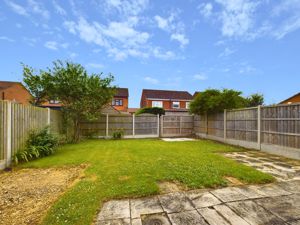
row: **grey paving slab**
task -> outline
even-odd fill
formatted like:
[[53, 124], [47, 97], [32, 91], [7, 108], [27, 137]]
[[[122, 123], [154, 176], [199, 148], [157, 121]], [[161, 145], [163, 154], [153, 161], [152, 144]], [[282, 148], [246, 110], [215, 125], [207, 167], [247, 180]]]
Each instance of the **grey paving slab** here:
[[195, 209], [192, 204], [191, 202], [184, 193], [180, 192], [176, 192], [178, 193], [172, 193], [165, 195], [163, 195], [159, 196], [159, 199], [164, 210], [165, 211], [169, 213], [172, 213], [184, 211], [191, 210]]
[[157, 197], [153, 197], [149, 198], [145, 198], [137, 199], [130, 200], [131, 216], [133, 218], [138, 218], [143, 214], [158, 213], [163, 212], [163, 209]]
[[194, 210], [192, 211], [188, 211], [176, 213], [170, 214], [168, 214], [170, 220], [172, 224], [173, 225], [208, 225], [203, 218], [197, 211], [198, 210]]
[[248, 223], [239, 216], [228, 207], [229, 206], [223, 205], [217, 205], [213, 207], [217, 210], [219, 214], [221, 214], [225, 219], [231, 223], [229, 224], [240, 225], [249, 225], [249, 223]]
[[114, 220], [98, 221], [97, 220], [96, 225], [131, 225], [130, 223], [130, 219], [116, 219]]
[[294, 221], [287, 223], [290, 225], [300, 225], [300, 220], [296, 220], [298, 221]]
[[262, 193], [260, 193], [257, 189], [257, 188], [250, 186], [242, 186], [238, 187], [233, 188], [248, 198], [251, 199], [264, 197], [266, 195], [262, 195]]
[[248, 197], [239, 192], [236, 188], [232, 187], [227, 187], [229, 188], [224, 188], [212, 191], [211, 192], [212, 194], [221, 200], [221, 201], [226, 202], [242, 200], [248, 199], [246, 198]]
[[300, 220], [300, 194], [293, 194], [295, 195], [282, 196], [269, 198], [265, 198], [257, 200], [255, 202], [260, 205], [272, 212], [272, 213], [286, 221]]
[[293, 193], [300, 193], [300, 180], [292, 180], [294, 181], [285, 182], [281, 182], [277, 184], [279, 186], [286, 191]]
[[129, 204], [129, 200], [113, 200], [105, 203], [104, 204], [98, 216], [98, 220], [104, 220], [117, 219], [130, 218], [130, 211]]
[[198, 209], [199, 212], [210, 225], [230, 225], [230, 223], [225, 220], [215, 209], [211, 208], [201, 208], [203, 209]]
[[291, 194], [290, 192], [286, 191], [277, 184], [275, 183], [270, 184], [257, 186], [251, 186], [260, 194], [269, 197], [273, 197], [287, 195]]
[[132, 219], [131, 221], [131, 225], [142, 225], [142, 223], [141, 218], [135, 218], [137, 219]]
[[283, 220], [276, 216], [271, 213], [262, 207], [251, 200], [246, 200], [248, 201], [242, 201], [226, 203], [233, 211], [251, 225], [282, 225], [286, 223]]
[[143, 215], [142, 218], [142, 225], [172, 225], [166, 213], [160, 213], [158, 214], [153, 214]]
[[219, 204], [221, 204], [221, 200], [220, 202], [215, 196], [208, 192], [204, 192], [200, 190], [194, 190], [196, 191], [192, 191], [186, 192], [186, 196], [191, 200], [195, 207], [196, 208], [200, 208], [212, 206]]

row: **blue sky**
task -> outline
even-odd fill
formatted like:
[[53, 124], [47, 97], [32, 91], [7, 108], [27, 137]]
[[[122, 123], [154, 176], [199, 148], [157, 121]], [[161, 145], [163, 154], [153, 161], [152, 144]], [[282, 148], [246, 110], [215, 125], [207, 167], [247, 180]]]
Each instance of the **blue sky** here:
[[256, 92], [264, 93], [267, 104], [276, 103], [300, 91], [299, 87], [300, 81], [300, 0], [176, 0], [92, 0], [88, 1], [80, 0], [21, 0], [2, 0], [0, 4], [0, 80], [22, 80], [21, 62], [38, 69], [44, 69], [57, 59], [70, 60], [83, 64], [90, 73], [109, 72], [115, 75], [115, 83], [121, 87], [128, 87], [130, 92], [130, 108], [139, 106], [141, 91], [144, 88], [175, 90], [186, 90], [191, 93], [209, 88], [232, 88], [241, 90], [246, 95]]

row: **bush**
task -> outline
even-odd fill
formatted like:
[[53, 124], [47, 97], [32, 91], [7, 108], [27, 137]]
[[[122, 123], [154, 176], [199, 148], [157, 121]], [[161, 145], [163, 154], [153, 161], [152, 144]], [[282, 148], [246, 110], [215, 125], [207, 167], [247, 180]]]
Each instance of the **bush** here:
[[124, 131], [120, 129], [115, 131], [114, 131], [112, 135], [112, 138], [116, 140], [118, 139], [122, 139], [122, 138], [124, 135]]
[[49, 132], [49, 128], [47, 127], [41, 130], [34, 130], [30, 131], [29, 136], [26, 142], [25, 148], [23, 150], [19, 151], [14, 155], [13, 159], [16, 165], [20, 162], [26, 162], [34, 159], [43, 157], [48, 156], [54, 153], [59, 142], [58, 138], [57, 138]]
[[161, 115], [165, 115], [165, 110], [163, 108], [157, 107], [146, 107], [144, 108], [143, 108], [139, 110], [135, 113], [137, 115], [146, 113], [153, 114], [161, 116]]

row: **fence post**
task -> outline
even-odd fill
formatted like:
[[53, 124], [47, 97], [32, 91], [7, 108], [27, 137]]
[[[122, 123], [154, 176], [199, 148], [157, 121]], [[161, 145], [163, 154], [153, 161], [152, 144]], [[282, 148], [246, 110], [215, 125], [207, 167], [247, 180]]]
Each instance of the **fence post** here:
[[134, 138], [135, 136], [135, 114], [132, 115], [132, 119], [133, 127], [132, 125], [133, 129], [133, 131], [132, 134]]
[[257, 139], [258, 149], [261, 150], [261, 106], [259, 105], [257, 109], [257, 116], [258, 114], [257, 119]]
[[227, 135], [227, 111], [228, 110], [224, 109], [224, 141], [226, 141]]
[[160, 134], [160, 116], [158, 113], [157, 118], [157, 135], [159, 138]]
[[7, 158], [6, 159], [6, 165], [8, 168], [11, 164], [12, 158], [12, 124], [12, 105], [11, 101], [8, 101], [7, 104], [7, 113], [6, 117], [7, 119], [6, 123], [7, 127], [6, 132], [7, 130], [6, 138], [7, 136], [6, 144], [7, 142], [6, 151], [7, 151], [6, 154]]
[[160, 119], [160, 125], [161, 123], [160, 132], [160, 137], [163, 137], [163, 127], [164, 119], [164, 115], [162, 115]]
[[106, 116], [106, 137], [108, 138], [109, 134], [108, 130], [109, 132], [109, 126], [108, 128], [109, 122], [108, 124], [109, 120], [108, 122], [109, 117], [107, 113]]

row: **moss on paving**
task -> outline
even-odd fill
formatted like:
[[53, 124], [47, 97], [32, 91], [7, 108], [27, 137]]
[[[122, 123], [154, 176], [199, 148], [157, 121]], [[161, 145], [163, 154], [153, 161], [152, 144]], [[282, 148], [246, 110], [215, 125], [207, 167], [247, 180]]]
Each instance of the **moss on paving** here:
[[81, 180], [60, 198], [51, 208], [43, 221], [43, 224], [79, 224], [77, 225], [91, 224], [102, 204], [106, 200], [114, 198], [136, 197], [153, 195], [159, 193], [157, 182], [166, 180], [169, 181], [178, 181], [190, 188], [217, 187], [227, 185], [225, 176], [234, 177], [246, 183], [264, 183], [273, 181], [273, 177], [224, 157], [220, 154], [215, 154], [221, 152], [244, 151], [243, 149], [204, 140], [185, 142], [165, 142], [160, 140], [146, 139], [144, 140], [92, 140], [84, 141], [78, 144], [71, 144], [61, 147], [56, 154], [46, 158], [41, 159], [22, 165], [22, 167], [49, 167], [70, 165], [87, 164], [89, 165], [85, 172], [86, 177]]

